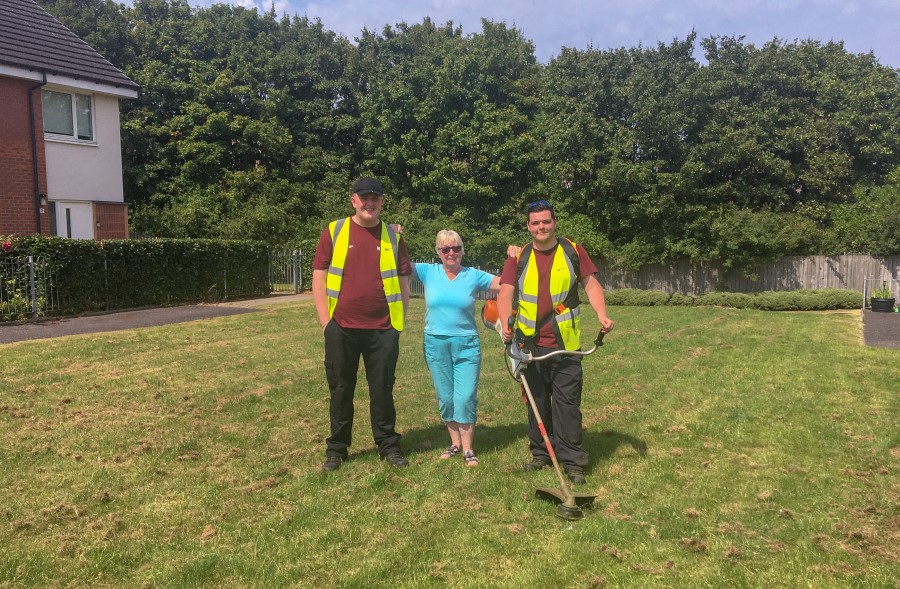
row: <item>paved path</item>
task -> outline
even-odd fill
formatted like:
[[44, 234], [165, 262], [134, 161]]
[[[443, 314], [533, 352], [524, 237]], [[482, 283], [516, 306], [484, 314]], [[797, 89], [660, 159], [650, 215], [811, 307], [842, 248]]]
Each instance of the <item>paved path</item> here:
[[295, 301], [311, 297], [310, 293], [297, 295], [274, 295], [264, 298], [215, 304], [189, 305], [106, 313], [86, 316], [57, 318], [25, 323], [0, 323], [0, 344], [73, 335], [105, 332], [156, 326], [254, 312], [261, 306]]
[[[257, 307], [312, 298], [310, 293], [294, 295], [274, 295], [263, 298], [208, 305], [190, 305], [109, 313], [87, 316], [62, 318], [19, 324], [0, 324], [0, 344], [72, 335], [105, 332], [163, 325], [254, 312]], [[868, 309], [863, 311], [863, 338], [866, 346], [900, 348], [900, 313], [875, 313]]]
[[890, 313], [874, 312], [867, 309], [863, 311], [863, 334], [866, 345], [876, 347], [881, 347], [900, 348], [900, 313]]

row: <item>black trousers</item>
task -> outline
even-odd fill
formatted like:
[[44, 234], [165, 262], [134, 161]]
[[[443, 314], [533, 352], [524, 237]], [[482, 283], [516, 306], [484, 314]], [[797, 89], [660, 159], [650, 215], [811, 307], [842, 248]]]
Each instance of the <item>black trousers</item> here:
[[370, 398], [370, 415], [373, 438], [381, 457], [400, 449], [400, 436], [395, 430], [396, 414], [392, 390], [395, 379], [395, 370], [399, 354], [399, 332], [395, 330], [345, 329], [332, 319], [324, 329], [325, 349], [325, 369], [330, 392], [330, 435], [326, 441], [326, 455], [336, 455], [346, 459], [352, 440], [352, 430], [354, 414], [354, 397], [360, 357], [363, 359]]
[[[583, 374], [580, 357], [563, 356], [529, 364], [526, 368], [524, 374], [528, 383], [558, 460], [562, 466], [574, 466], [585, 468], [588, 462], [588, 454], [583, 450], [582, 415], [580, 408], [582, 394]], [[550, 458], [531, 408], [527, 405], [528, 413], [528, 432], [530, 449], [533, 457], [549, 459]], [[538, 356], [555, 350], [539, 347], [534, 354]]]

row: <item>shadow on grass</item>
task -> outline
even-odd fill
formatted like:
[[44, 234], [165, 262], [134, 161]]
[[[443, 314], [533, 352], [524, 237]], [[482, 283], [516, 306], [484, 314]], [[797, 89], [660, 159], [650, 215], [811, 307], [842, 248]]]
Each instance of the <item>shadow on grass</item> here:
[[[405, 454], [409, 457], [443, 451], [450, 443], [448, 431], [443, 422], [425, 427], [414, 427], [399, 431], [402, 435], [401, 446]], [[526, 425], [502, 425], [498, 426], [477, 424], [474, 440], [476, 452], [483, 453], [500, 451], [512, 444], [520, 444], [527, 450]], [[367, 456], [377, 455], [377, 449], [373, 444], [370, 431], [366, 428], [357, 432], [354, 426], [354, 443], [349, 452], [349, 459], [356, 459]]]
[[588, 470], [589, 471], [600, 462], [608, 461], [621, 445], [630, 445], [641, 458], [647, 456], [648, 450], [646, 442], [640, 439], [618, 431], [605, 430], [600, 432], [585, 432], [583, 446], [590, 456]]
[[[510, 445], [521, 443], [527, 444], [525, 423], [518, 425], [502, 425], [476, 424], [474, 443], [476, 451], [485, 452], [499, 451]], [[403, 432], [403, 439], [402, 444], [405, 450], [409, 454], [429, 453], [439, 449], [442, 450], [450, 444], [449, 436], [446, 426], [441, 423], [422, 428], [411, 428]]]
[[[648, 452], [647, 444], [643, 440], [618, 431], [606, 430], [598, 432], [589, 431], [584, 433], [583, 446], [590, 456], [588, 471], [598, 464], [609, 460], [620, 446], [628, 445], [641, 457], [645, 457]], [[494, 452], [501, 451], [510, 445], [520, 445], [527, 454], [527, 427], [524, 421], [520, 424], [494, 425], [476, 425], [475, 446], [479, 452]], [[403, 433], [403, 446], [408, 455], [427, 454], [444, 448], [450, 443], [446, 427], [441, 423], [422, 428], [412, 428]], [[522, 461], [529, 459], [526, 453]]]

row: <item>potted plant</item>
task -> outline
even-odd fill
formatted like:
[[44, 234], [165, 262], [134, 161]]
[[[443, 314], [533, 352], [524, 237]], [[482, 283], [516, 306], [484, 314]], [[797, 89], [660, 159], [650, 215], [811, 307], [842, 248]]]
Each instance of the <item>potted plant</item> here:
[[870, 306], [873, 312], [893, 312], [894, 308], [895, 300], [892, 295], [890, 287], [887, 286], [886, 281], [883, 281], [882, 287], [873, 290], [870, 300]]

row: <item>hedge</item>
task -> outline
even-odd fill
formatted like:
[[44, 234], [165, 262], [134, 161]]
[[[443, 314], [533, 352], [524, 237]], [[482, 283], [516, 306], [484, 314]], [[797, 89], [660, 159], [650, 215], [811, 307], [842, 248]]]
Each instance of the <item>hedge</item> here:
[[155, 239], [95, 241], [36, 236], [5, 238], [0, 257], [41, 256], [50, 270], [52, 288], [56, 304], [49, 312], [67, 314], [94, 311], [212, 301], [269, 294], [271, 290], [268, 273], [269, 253], [266, 243], [246, 240], [187, 239]]
[[857, 291], [849, 289], [827, 288], [825, 289], [808, 289], [789, 291], [768, 291], [757, 293], [740, 293], [716, 291], [696, 296], [685, 295], [677, 293], [670, 295], [662, 291], [634, 289], [606, 290], [606, 302], [611, 305], [636, 306], [658, 306], [662, 305], [693, 306], [715, 306], [775, 311], [805, 311], [861, 308], [861, 294]]

